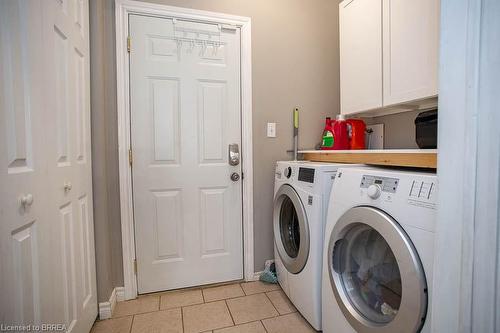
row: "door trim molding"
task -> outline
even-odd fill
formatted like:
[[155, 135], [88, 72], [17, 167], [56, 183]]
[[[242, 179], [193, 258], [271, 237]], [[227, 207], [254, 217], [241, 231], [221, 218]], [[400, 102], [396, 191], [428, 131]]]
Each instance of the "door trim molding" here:
[[241, 109], [242, 131], [242, 172], [244, 176], [242, 180], [243, 226], [243, 254], [244, 280], [253, 280], [254, 276], [253, 204], [253, 173], [252, 140], [252, 93], [251, 62], [251, 18], [213, 12], [176, 7], [129, 0], [115, 0], [117, 92], [119, 171], [123, 264], [125, 299], [131, 299], [136, 298], [138, 293], [136, 276], [134, 272], [135, 248], [132, 190], [132, 175], [129, 163], [130, 133], [129, 74], [129, 55], [127, 51], [128, 21], [129, 14], [148, 15], [158, 17], [173, 17], [205, 22], [234, 25], [240, 28], [241, 48], [240, 52], [241, 62]]
[[500, 28], [498, 17], [500, 6], [499, 1], [481, 0], [442, 0], [441, 5], [441, 32], [439, 84], [438, 139], [438, 172], [439, 186], [435, 249], [432, 312], [432, 332], [498, 332], [500, 328], [500, 255], [498, 250], [500, 246], [500, 160], [498, 124], [500, 120], [498, 109], [498, 78], [500, 74], [498, 32]]

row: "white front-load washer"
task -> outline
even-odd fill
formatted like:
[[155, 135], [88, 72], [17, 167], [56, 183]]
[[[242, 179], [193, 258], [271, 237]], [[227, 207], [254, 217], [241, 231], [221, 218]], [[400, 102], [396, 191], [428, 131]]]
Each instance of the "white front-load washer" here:
[[321, 274], [324, 228], [328, 202], [332, 185], [337, 169], [342, 166], [348, 167], [344, 164], [320, 163], [301, 161], [279, 161], [276, 165], [273, 226], [274, 234], [275, 264], [280, 285], [293, 304], [315, 329], [321, 330]]
[[430, 332], [430, 310], [436, 215], [437, 177], [432, 173], [400, 171], [374, 168], [339, 169], [330, 200], [326, 226], [323, 258], [322, 303], [323, 333], [381, 333]]

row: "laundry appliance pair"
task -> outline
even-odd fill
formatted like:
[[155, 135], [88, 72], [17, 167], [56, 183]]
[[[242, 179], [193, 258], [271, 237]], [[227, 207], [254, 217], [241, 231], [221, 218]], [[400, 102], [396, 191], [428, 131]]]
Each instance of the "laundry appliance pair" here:
[[435, 174], [422, 172], [412, 172], [369, 167], [358, 165], [288, 161], [276, 163], [273, 229], [274, 227], [275, 262], [280, 285], [293, 304], [315, 329], [328, 333], [375, 332], [406, 332], [429, 331], [429, 310], [430, 306], [437, 189], [437, 180]]

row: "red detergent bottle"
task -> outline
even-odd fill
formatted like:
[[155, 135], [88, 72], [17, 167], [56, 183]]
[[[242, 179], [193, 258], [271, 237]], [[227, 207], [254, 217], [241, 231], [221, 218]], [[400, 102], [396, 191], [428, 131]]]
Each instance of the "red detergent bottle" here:
[[337, 115], [336, 120], [332, 122], [334, 141], [333, 150], [348, 150], [349, 148], [348, 126], [346, 121], [344, 115]]
[[347, 119], [346, 121], [348, 125], [349, 147], [349, 149], [366, 149], [365, 143], [365, 139], [366, 125], [363, 120], [359, 119]]
[[332, 150], [334, 145], [334, 137], [331, 118], [330, 117], [326, 117], [325, 123], [325, 127], [323, 132], [321, 148], [323, 150]]

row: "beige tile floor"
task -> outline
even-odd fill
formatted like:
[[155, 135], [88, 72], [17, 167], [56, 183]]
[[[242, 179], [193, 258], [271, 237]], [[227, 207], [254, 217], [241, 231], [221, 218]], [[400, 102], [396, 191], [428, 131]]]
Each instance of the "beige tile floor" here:
[[92, 329], [92, 333], [197, 333], [203, 332], [222, 333], [311, 333], [316, 332], [297, 311], [282, 291], [279, 286], [256, 281], [245, 283], [234, 283], [225, 285], [204, 287], [151, 294], [140, 296], [136, 299], [117, 303], [112, 319], [96, 321]]

